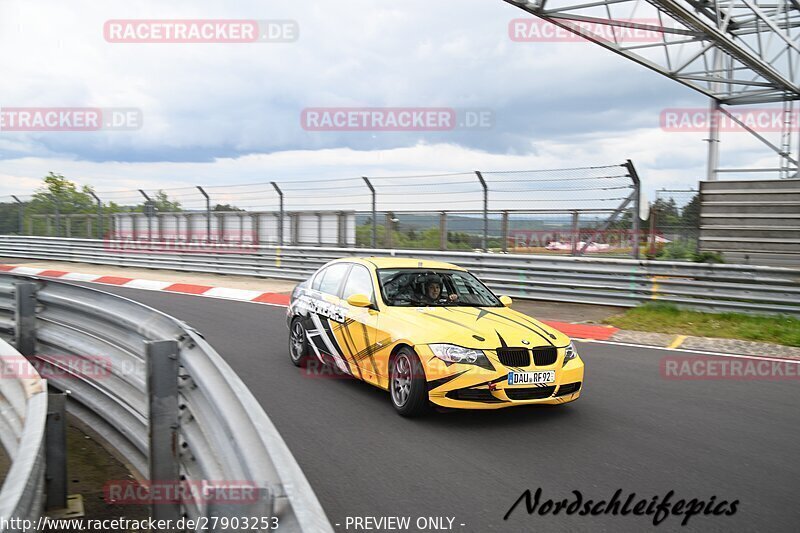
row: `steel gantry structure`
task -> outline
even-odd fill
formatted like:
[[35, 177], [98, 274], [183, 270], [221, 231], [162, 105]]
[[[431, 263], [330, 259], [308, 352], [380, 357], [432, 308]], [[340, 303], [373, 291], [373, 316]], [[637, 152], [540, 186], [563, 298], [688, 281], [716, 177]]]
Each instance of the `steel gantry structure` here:
[[[797, 128], [794, 101], [800, 99], [799, 75], [800, 63], [800, 0], [539, 0], [533, 1], [503, 0], [573, 34], [578, 35], [706, 95], [710, 98], [709, 119], [709, 150], [707, 179], [714, 180], [720, 172], [778, 172], [783, 177], [797, 177], [799, 157], [792, 154], [792, 131]], [[720, 118], [736, 124], [779, 155], [779, 165], [775, 168], [721, 169], [718, 164], [719, 150]], [[773, 142], [728, 107], [779, 103], [780, 141]], [[631, 32], [645, 32], [656, 37], [651, 39], [629, 38]]]

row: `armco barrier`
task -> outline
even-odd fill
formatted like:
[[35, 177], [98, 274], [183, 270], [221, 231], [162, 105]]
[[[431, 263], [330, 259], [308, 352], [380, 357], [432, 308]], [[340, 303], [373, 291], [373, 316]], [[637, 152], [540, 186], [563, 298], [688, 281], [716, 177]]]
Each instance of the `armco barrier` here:
[[15, 236], [0, 236], [0, 257], [71, 261], [122, 266], [157, 268], [206, 273], [219, 273], [301, 280], [327, 261], [344, 256], [383, 256], [412, 257], [445, 261], [458, 264], [476, 272], [494, 291], [518, 298], [631, 307], [650, 301], [665, 302], [701, 310], [800, 315], [800, 270], [783, 268], [595, 258], [410, 250], [378, 250], [347, 248], [251, 246], [220, 244], [196, 243], [192, 244], [156, 243]]
[[48, 398], [46, 381], [41, 379], [34, 367], [10, 345], [0, 338], [0, 425], [0, 440], [11, 462], [0, 492], [0, 533], [12, 530], [4, 527], [10, 518], [34, 519], [40, 515], [44, 506], [45, 465], [44, 460], [45, 431]]
[[[0, 336], [29, 339], [28, 346], [41, 369], [47, 368], [48, 383], [56, 389], [68, 392], [67, 411], [96, 433], [144, 479], [169, 471], [169, 454], [174, 452], [175, 477], [194, 487], [246, 482], [246, 486], [258, 487], [257, 498], [229, 507], [200, 499], [185, 501], [176, 511], [191, 518], [207, 516], [227, 516], [278, 517], [281, 530], [293, 532], [324, 532], [333, 531], [309, 484], [273, 424], [244, 384], [202, 336], [184, 323], [144, 305], [104, 292], [61, 282], [0, 273]], [[177, 427], [159, 428], [151, 413], [159, 414], [174, 399]], [[167, 398], [155, 384], [172, 363], [175, 370], [173, 385], [177, 393]], [[163, 432], [175, 432], [172, 446], [150, 448], [151, 438], [164, 438]], [[30, 292], [34, 301], [27, 311], [16, 300]], [[154, 513], [164, 509], [154, 504]]]

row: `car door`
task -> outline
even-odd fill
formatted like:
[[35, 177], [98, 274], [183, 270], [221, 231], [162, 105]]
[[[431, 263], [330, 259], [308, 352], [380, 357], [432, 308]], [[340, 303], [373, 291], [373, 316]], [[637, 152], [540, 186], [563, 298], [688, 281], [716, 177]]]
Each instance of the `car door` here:
[[[367, 267], [360, 264], [353, 264], [344, 284], [341, 296], [342, 305], [346, 308], [346, 319], [343, 326], [339, 331], [338, 339], [339, 343], [346, 352], [355, 376], [366, 381], [380, 386], [379, 379], [380, 373], [376, 361], [375, 354], [380, 346], [377, 342], [377, 326], [379, 314], [376, 303], [376, 294], [371, 271]], [[347, 298], [357, 294], [362, 294], [367, 296], [373, 304], [371, 308], [352, 306], [347, 303]]]
[[306, 327], [311, 349], [316, 357], [331, 362], [338, 370], [347, 374], [353, 374], [350, 364], [346, 360], [343, 350], [338, 340], [340, 332], [346, 320], [346, 310], [342, 305], [340, 297], [342, 286], [352, 265], [348, 263], [335, 263], [317, 273], [312, 282], [306, 303], [308, 310], [308, 315]]

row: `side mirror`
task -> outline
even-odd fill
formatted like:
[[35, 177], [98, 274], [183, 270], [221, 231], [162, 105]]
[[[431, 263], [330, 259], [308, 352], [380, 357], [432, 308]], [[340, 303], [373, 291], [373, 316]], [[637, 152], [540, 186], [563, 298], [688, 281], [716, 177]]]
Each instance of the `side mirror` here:
[[372, 303], [370, 298], [365, 294], [354, 294], [347, 298], [348, 304], [354, 307], [364, 308], [368, 308], [372, 307]]
[[500, 302], [506, 307], [511, 307], [513, 300], [508, 296], [503, 295], [499, 297]]

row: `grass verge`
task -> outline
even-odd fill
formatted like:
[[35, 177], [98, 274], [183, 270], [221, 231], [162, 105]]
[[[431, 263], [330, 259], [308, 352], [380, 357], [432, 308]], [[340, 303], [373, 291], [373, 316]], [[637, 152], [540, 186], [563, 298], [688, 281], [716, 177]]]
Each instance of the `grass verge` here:
[[800, 347], [800, 319], [787, 316], [759, 316], [734, 313], [706, 313], [681, 309], [667, 304], [646, 304], [605, 320], [604, 323], [623, 329], [630, 330], [737, 339], [752, 341], [773, 343]]

